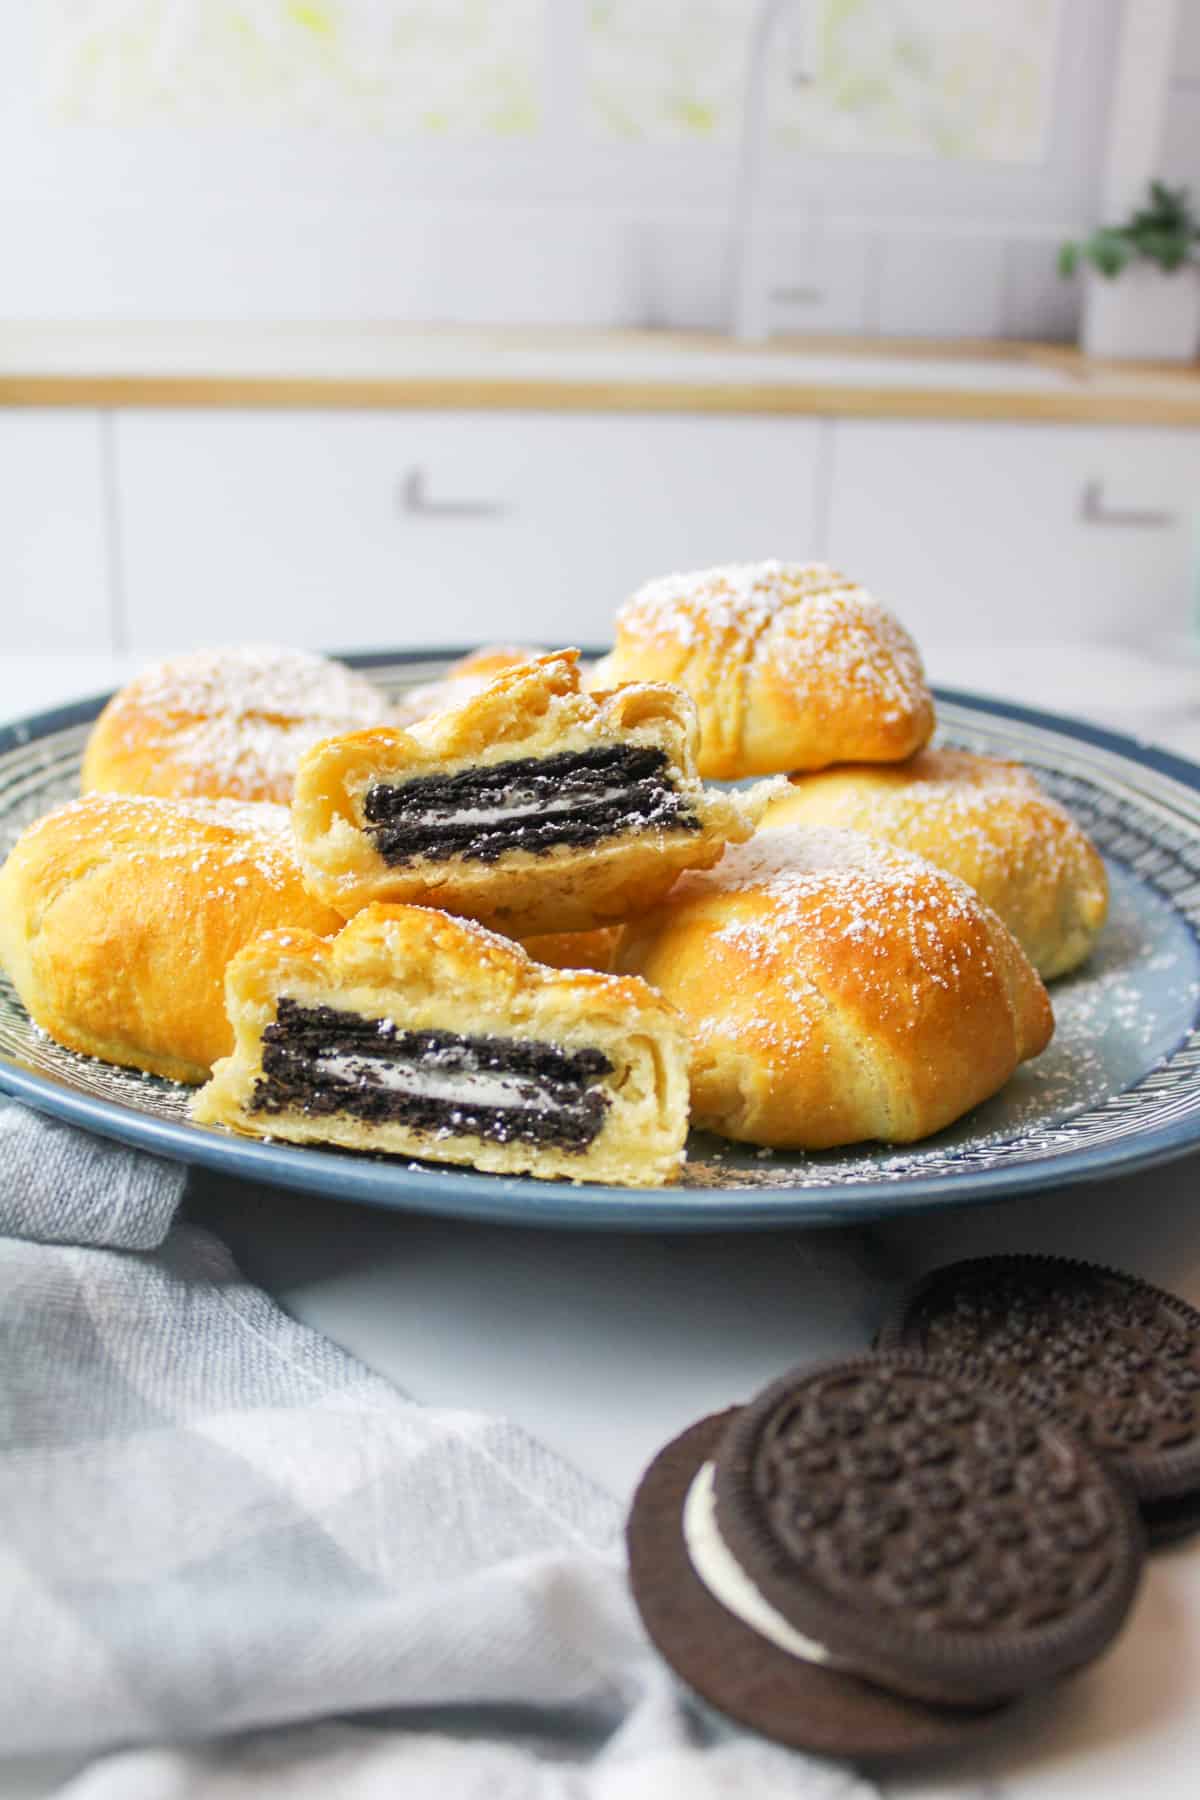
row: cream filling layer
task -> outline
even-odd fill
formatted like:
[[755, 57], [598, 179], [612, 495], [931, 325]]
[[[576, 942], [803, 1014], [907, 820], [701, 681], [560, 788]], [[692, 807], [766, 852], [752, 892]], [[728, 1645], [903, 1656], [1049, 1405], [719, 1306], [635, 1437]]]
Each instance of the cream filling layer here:
[[467, 807], [423, 812], [404, 816], [402, 823], [416, 827], [452, 824], [488, 824], [588, 809], [620, 798], [628, 792], [627, 786], [618, 785], [603, 790], [549, 799], [530, 790], [516, 790], [506, 803], [492, 807]]
[[711, 1460], [703, 1464], [691, 1483], [683, 1506], [682, 1527], [687, 1553], [698, 1578], [720, 1604], [771, 1643], [808, 1663], [829, 1664], [834, 1660], [827, 1648], [800, 1633], [771, 1603], [748, 1576], [721, 1535], [716, 1517], [715, 1466]]
[[316, 1057], [314, 1067], [318, 1078], [353, 1086], [364, 1080], [369, 1086], [431, 1099], [481, 1106], [547, 1110], [562, 1102], [553, 1102], [544, 1087], [535, 1081], [491, 1072], [430, 1070], [417, 1065], [383, 1061], [349, 1054], [333, 1053]]

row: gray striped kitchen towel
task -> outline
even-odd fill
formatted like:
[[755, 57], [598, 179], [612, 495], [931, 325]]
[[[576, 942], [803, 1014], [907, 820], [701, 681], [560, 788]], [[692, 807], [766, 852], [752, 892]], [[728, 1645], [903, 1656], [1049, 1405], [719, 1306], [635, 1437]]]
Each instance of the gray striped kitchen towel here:
[[848, 1771], [702, 1724], [644, 1641], [624, 1585], [619, 1505], [514, 1425], [472, 1412], [426, 1409], [284, 1312], [241, 1277], [224, 1247], [204, 1230], [173, 1219], [184, 1179], [172, 1165], [111, 1147], [1, 1101], [0, 1108], [0, 1462], [0, 1755], [76, 1752], [86, 1764], [61, 1791], [76, 1800], [192, 1800], [277, 1795], [366, 1800], [422, 1795], [507, 1800], [632, 1800], [748, 1794], [846, 1800], [872, 1792]]

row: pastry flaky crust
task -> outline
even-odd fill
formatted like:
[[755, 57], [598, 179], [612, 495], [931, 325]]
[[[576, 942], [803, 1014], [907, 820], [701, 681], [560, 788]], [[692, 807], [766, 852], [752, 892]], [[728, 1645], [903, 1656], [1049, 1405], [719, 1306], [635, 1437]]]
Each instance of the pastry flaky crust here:
[[701, 776], [726, 779], [823, 767], [842, 761], [892, 761], [909, 757], [930, 738], [935, 714], [916, 645], [894, 616], [861, 588], [826, 565], [765, 562], [667, 576], [643, 586], [618, 612], [614, 650], [594, 668], [593, 682], [601, 687], [632, 680], [665, 680], [681, 685], [697, 703], [701, 734], [698, 768]]
[[94, 726], [85, 751], [81, 781], [83, 792], [111, 792], [188, 798], [221, 797], [288, 804], [298, 761], [321, 738], [383, 721], [389, 704], [381, 691], [343, 665], [312, 653], [269, 646], [233, 646], [183, 654], [144, 670], [111, 699]]
[[505, 644], [490, 644], [479, 647], [451, 663], [441, 680], [407, 690], [393, 706], [387, 723], [407, 726], [436, 713], [461, 704], [483, 690], [499, 674], [510, 668], [525, 665], [545, 653], [539, 649]]
[[[576, 651], [567, 649], [506, 671], [462, 706], [428, 718], [411, 729], [376, 729], [325, 742], [306, 755], [298, 771], [292, 809], [298, 850], [313, 890], [348, 917], [372, 901], [421, 904], [479, 920], [515, 937], [591, 929], [621, 920], [659, 900], [681, 869], [711, 866], [727, 843], [749, 837], [763, 801], [706, 790], [695, 775], [696, 709], [676, 687], [639, 682], [610, 693], [583, 693]], [[515, 848], [488, 863], [461, 858], [421, 859], [389, 868], [364, 828], [364, 796], [371, 786], [612, 744], [661, 749], [672, 779], [700, 824], [699, 830], [636, 828], [582, 849], [559, 844], [543, 855]]]
[[305, 889], [292, 849], [286, 809], [228, 801], [178, 802], [155, 798], [93, 795], [64, 806], [25, 831], [0, 871], [0, 958], [32, 1020], [58, 1042], [101, 1059], [187, 1082], [200, 1082], [233, 1042], [224, 1007], [224, 971], [231, 956], [273, 925], [334, 931], [342, 921]]
[[625, 929], [617, 967], [642, 974], [684, 1014], [692, 1037], [692, 1122], [732, 1138], [775, 1147], [821, 1149], [862, 1140], [910, 1142], [936, 1131], [1000, 1088], [1021, 1061], [1042, 1051], [1054, 1023], [1044, 987], [1010, 933], [964, 884], [918, 858], [849, 832], [791, 826], [761, 832], [748, 844], [730, 849], [715, 871], [683, 877], [667, 902]]
[[[681, 1019], [644, 981], [603, 974], [554, 970], [534, 963], [519, 946], [479, 926], [431, 909], [372, 905], [329, 941], [301, 932], [270, 932], [236, 958], [227, 972], [227, 1002], [237, 1044], [192, 1104], [195, 1119], [298, 1142], [331, 1142], [355, 1148], [388, 1151], [487, 1170], [641, 1186], [672, 1182], [682, 1159], [688, 1109], [687, 1044]], [[569, 1051], [601, 1049], [615, 1066], [602, 1085], [610, 1100], [600, 1132], [586, 1149], [575, 1153], [550, 1145], [494, 1142], [477, 1136], [441, 1135], [396, 1122], [371, 1123], [346, 1115], [307, 1116], [301, 1109], [255, 1113], [249, 1106], [262, 1069], [262, 1036], [282, 997], [392, 1022], [399, 1031], [441, 1030], [549, 1043]]]
[[954, 749], [926, 749], [902, 765], [843, 767], [798, 777], [768, 805], [764, 826], [793, 823], [851, 828], [914, 852], [965, 880], [1009, 927], [1044, 980], [1072, 970], [1087, 956], [1108, 912], [1108, 884], [1104, 864], [1094, 845], [1066, 810], [1042, 791], [1033, 773], [1017, 763]]

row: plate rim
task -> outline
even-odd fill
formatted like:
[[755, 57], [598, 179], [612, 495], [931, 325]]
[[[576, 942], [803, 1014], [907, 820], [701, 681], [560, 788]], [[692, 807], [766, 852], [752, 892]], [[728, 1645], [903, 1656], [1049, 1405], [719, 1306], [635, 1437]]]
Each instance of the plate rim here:
[[[146, 1114], [116, 1101], [76, 1093], [51, 1078], [16, 1066], [0, 1055], [0, 1090], [50, 1116], [150, 1154], [247, 1180], [395, 1210], [530, 1227], [570, 1225], [581, 1229], [725, 1230], [733, 1226], [758, 1229], [849, 1224], [969, 1203], [992, 1202], [1033, 1189], [1069, 1187], [1091, 1179], [1111, 1179], [1166, 1163], [1200, 1146], [1200, 1115], [1167, 1121], [1146, 1134], [998, 1167], [792, 1187], [626, 1188], [595, 1184], [544, 1182], [532, 1177], [487, 1175], [467, 1169], [361, 1160], [323, 1149], [241, 1138]], [[964, 689], [935, 686], [935, 701], [1067, 736], [1200, 795], [1200, 763], [1102, 725]], [[93, 720], [112, 695], [106, 692], [50, 708], [0, 726], [0, 754]], [[427, 647], [330, 653], [361, 669], [452, 661], [470, 647]], [[603, 653], [588, 646], [586, 657]]]

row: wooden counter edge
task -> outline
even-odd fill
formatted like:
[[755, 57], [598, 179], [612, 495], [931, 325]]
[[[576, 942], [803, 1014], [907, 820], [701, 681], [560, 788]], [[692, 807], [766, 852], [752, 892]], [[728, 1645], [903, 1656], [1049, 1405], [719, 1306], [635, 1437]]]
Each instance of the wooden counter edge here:
[[852, 384], [522, 379], [429, 376], [397, 378], [77, 375], [0, 375], [0, 407], [294, 410], [522, 410], [551, 412], [753, 414], [871, 418], [1068, 422], [1181, 426], [1200, 425], [1200, 391], [1175, 395], [1130, 380], [1117, 384], [1080, 382], [1078, 386], [1042, 391], [905, 386], [884, 388]]

